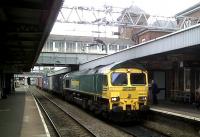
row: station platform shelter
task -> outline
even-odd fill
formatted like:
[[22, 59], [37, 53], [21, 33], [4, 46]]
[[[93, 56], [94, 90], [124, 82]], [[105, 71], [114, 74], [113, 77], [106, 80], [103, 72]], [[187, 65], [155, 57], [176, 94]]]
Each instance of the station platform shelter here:
[[[198, 61], [191, 61], [185, 62], [187, 61], [183, 62], [179, 62], [173, 63], [173, 64], [172, 68], [168, 69], [153, 69], [149, 70], [149, 82], [150, 84], [152, 79], [153, 80], [157, 83], [159, 89], [159, 93], [157, 94], [158, 100], [163, 101], [170, 101], [176, 103], [189, 104], [194, 105], [200, 102], [200, 62]], [[152, 95], [150, 88], [150, 99]]]

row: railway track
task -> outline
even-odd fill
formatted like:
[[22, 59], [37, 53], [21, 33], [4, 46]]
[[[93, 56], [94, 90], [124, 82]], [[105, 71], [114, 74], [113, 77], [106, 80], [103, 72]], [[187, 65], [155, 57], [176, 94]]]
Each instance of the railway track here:
[[77, 121], [77, 120], [70, 116], [70, 114], [69, 114], [60, 108], [59, 105], [52, 101], [48, 98], [36, 91], [32, 92], [32, 94], [35, 98], [40, 107], [42, 108], [48, 118], [50, 122], [53, 126], [56, 133], [56, 136], [61, 137], [77, 137], [75, 136], [84, 137], [95, 137], [95, 135], [89, 130]]
[[[138, 137], [168, 137], [167, 135], [163, 135], [163, 134], [158, 132], [151, 129], [145, 128], [144, 126], [140, 125], [135, 125], [129, 124], [129, 126], [126, 125], [124, 126], [115, 125], [115, 124], [108, 122], [104, 121], [107, 122], [104, 124], [109, 125], [116, 128], [117, 130], [125, 133], [129, 136]], [[43, 93], [39, 93], [40, 91], [36, 89], [34, 89], [34, 93], [35, 92], [38, 94], [48, 94], [43, 96], [47, 96], [47, 98], [52, 98], [53, 102], [58, 104], [57, 106], [61, 106], [63, 105], [62, 103], [66, 104], [67, 103], [59, 99], [57, 99], [51, 95], [44, 92]], [[91, 133], [91, 135], [85, 135], [88, 136], [96, 136], [96, 135], [101, 137], [102, 135], [102, 137], [106, 136], [104, 132], [105, 131], [102, 131], [98, 130], [98, 133], [94, 134], [93, 135], [93, 131], [91, 132], [92, 131], [87, 128], [85, 129]], [[62, 117], [62, 115], [59, 115], [57, 114], [58, 117]], [[76, 129], [71, 129], [71, 131], [78, 130]], [[71, 135], [65, 135], [68, 136], [73, 136]], [[72, 135], [75, 136], [80, 136], [78, 135]], [[77, 123], [79, 123], [81, 125], [78, 121]], [[61, 129], [64, 130], [64, 128]], [[109, 129], [110, 128], [106, 129], [109, 130]], [[112, 136], [115, 137], [115, 136], [116, 135]], [[72, 117], [74, 116], [69, 116]], [[61, 121], [63, 120], [58, 120]], [[72, 119], [74, 119], [73, 117]], [[57, 101], [58, 100], [60, 101]], [[48, 107], [48, 104], [47, 105]]]
[[133, 126], [117, 126], [119, 129], [135, 137], [170, 137], [166, 135], [162, 135], [164, 134], [158, 132], [151, 129], [149, 129], [141, 125], [135, 125]]

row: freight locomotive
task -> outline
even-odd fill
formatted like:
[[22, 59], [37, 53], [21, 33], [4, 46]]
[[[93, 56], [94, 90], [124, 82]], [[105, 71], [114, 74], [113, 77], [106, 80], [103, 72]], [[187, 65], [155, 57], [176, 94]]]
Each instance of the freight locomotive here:
[[[133, 116], [138, 113], [148, 110], [147, 100], [148, 94], [148, 80], [147, 71], [141, 67], [136, 66], [132, 67], [128, 66], [122, 66], [114, 64], [106, 65], [99, 66], [95, 68], [87, 70], [68, 73], [62, 76], [58, 76], [60, 80], [57, 80], [52, 82], [48, 81], [44, 82], [50, 87], [49, 83], [53, 84], [55, 82], [63, 88], [61, 90], [60, 86], [57, 91], [50, 89], [54, 92], [59, 92], [67, 101], [76, 103], [86, 109], [93, 111], [97, 114], [103, 114], [104, 116], [108, 116], [108, 118], [111, 114], [113, 118], [116, 113], [116, 116], [123, 114], [123, 118], [127, 118], [127, 116]], [[58, 84], [59, 81], [64, 83]], [[49, 76], [49, 80], [51, 79]]]

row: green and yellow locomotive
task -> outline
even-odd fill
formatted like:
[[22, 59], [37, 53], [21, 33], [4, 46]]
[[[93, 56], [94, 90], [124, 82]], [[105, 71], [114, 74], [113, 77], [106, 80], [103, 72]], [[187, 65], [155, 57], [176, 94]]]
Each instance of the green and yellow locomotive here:
[[69, 73], [64, 76], [63, 84], [64, 94], [66, 100], [74, 102], [80, 105], [84, 108], [87, 108], [97, 113], [122, 112], [133, 112], [142, 111], [148, 109], [147, 101], [148, 91], [148, 80], [147, 71], [140, 67], [122, 67], [119, 65], [113, 64], [102, 66], [95, 67], [97, 68], [84, 71]]

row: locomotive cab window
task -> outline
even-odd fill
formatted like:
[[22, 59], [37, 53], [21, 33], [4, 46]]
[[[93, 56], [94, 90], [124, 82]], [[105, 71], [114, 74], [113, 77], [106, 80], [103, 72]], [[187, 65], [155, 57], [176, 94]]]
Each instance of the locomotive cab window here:
[[130, 81], [132, 85], [137, 84], [146, 84], [146, 77], [144, 73], [131, 73], [130, 76]]
[[126, 73], [114, 72], [111, 74], [112, 84], [112, 85], [117, 86], [127, 85], [128, 81], [127, 80], [127, 74]]

